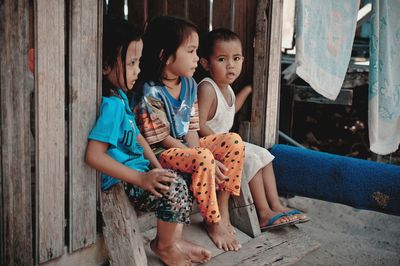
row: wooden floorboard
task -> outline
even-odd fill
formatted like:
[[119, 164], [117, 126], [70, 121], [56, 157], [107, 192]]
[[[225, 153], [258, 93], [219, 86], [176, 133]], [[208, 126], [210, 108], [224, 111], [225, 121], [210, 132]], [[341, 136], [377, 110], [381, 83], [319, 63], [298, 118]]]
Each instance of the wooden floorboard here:
[[[208, 236], [202, 224], [202, 219], [199, 213], [191, 216], [192, 223], [188, 226], [185, 226], [183, 234], [184, 238], [207, 248], [212, 252], [213, 256], [212, 260], [208, 263], [203, 265], [210, 266], [228, 266], [238, 265], [242, 266], [273, 265], [291, 265], [300, 260], [309, 253], [319, 248], [319, 244], [304, 233], [300, 226], [294, 226], [263, 233], [259, 236], [255, 238], [250, 237], [239, 230], [237, 230], [238, 239], [242, 245], [242, 249], [238, 252], [225, 252], [217, 248], [212, 242]], [[149, 266], [161, 266], [163, 264], [151, 250], [149, 246], [150, 239], [153, 239], [156, 233], [156, 227], [143, 233], [144, 243]]]
[[311, 239], [299, 228], [294, 226], [270, 232], [264, 233], [244, 244], [239, 252], [227, 252], [214, 257], [210, 262], [205, 265], [209, 266], [216, 265], [220, 266], [224, 265], [228, 265], [232, 266], [237, 265], [243, 266], [274, 265], [292, 265], [311, 252], [319, 248], [320, 244]]

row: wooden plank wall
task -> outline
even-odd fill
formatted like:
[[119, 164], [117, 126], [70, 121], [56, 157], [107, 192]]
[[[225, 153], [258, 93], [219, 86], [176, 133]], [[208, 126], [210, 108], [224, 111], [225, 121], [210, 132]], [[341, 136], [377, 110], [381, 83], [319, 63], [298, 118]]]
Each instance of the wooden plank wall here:
[[100, 47], [101, 35], [102, 2], [97, 0], [70, 0], [69, 15], [69, 98], [69, 166], [69, 215], [68, 219], [69, 237], [69, 252], [94, 244], [96, 240], [96, 208], [97, 192], [96, 171], [85, 165], [84, 158], [88, 133], [95, 122], [101, 83], [101, 56]]
[[31, 173], [31, 163], [32, 137], [30, 129], [30, 95], [33, 89], [33, 83], [27, 68], [29, 41], [29, 0], [6, 0], [0, 2], [0, 126], [0, 157], [1, 161], [0, 180], [0, 265], [33, 265], [32, 212], [32, 199], [31, 184], [33, 177]]
[[65, 93], [65, 2], [60, 0], [52, 1], [35, 1], [35, 50], [36, 66], [35, 73], [36, 141], [36, 208], [37, 218], [36, 222], [37, 258], [39, 263], [62, 255], [64, 246], [65, 200], [65, 150]]

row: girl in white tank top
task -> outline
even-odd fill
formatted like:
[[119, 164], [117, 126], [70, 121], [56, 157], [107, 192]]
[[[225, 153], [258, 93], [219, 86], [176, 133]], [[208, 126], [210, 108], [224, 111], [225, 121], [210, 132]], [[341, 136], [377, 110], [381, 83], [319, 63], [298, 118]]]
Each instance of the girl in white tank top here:
[[[224, 133], [229, 132], [233, 124], [235, 113], [240, 109], [248, 95], [251, 93], [252, 88], [249, 85], [243, 88], [236, 97], [230, 85], [235, 81], [240, 74], [243, 61], [242, 48], [239, 36], [227, 29], [218, 29], [210, 32], [206, 37], [204, 43], [205, 47], [200, 47], [200, 63], [206, 71], [208, 71], [211, 78], [206, 78], [201, 81], [198, 86], [198, 98], [200, 122], [200, 135], [205, 136], [216, 133]], [[247, 180], [254, 200], [258, 215], [261, 229], [262, 231], [293, 224], [299, 222], [305, 222], [311, 220], [304, 214], [297, 210], [288, 209], [282, 206], [277, 191], [275, 177], [273, 170], [272, 163], [274, 157], [268, 150], [250, 143], [245, 142], [245, 152], [244, 173], [243, 180]]]

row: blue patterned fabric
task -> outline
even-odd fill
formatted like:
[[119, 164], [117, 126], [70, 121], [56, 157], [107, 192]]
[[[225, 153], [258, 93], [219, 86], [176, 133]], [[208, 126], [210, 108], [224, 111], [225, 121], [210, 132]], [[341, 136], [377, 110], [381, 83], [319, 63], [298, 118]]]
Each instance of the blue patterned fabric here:
[[369, 82], [369, 130], [370, 148], [373, 152], [383, 155], [391, 153], [398, 149], [400, 142], [400, 20], [399, 16], [400, 12], [400, 1], [384, 0], [373, 0], [371, 23], [372, 27], [372, 34], [370, 38], [370, 59]]
[[312, 87], [317, 92], [327, 98], [334, 100], [339, 93], [346, 73], [351, 55], [352, 46], [354, 38], [357, 19], [357, 16], [360, 0], [336, 0], [332, 1], [312, 0], [297, 0], [296, 5], [297, 18], [296, 31], [296, 73]]

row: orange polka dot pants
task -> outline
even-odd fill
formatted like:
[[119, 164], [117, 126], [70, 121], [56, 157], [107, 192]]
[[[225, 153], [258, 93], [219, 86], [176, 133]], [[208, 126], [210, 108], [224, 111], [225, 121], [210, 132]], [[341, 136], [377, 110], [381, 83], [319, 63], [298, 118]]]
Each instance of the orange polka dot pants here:
[[224, 174], [229, 178], [219, 185], [217, 189], [227, 191], [232, 195], [238, 196], [240, 193], [240, 187], [244, 158], [244, 145], [239, 135], [235, 133], [224, 133], [211, 135], [200, 139], [199, 147], [183, 149], [179, 148], [172, 148], [165, 151], [160, 155], [160, 162], [163, 167], [172, 169], [192, 175], [192, 188], [193, 194], [197, 201], [202, 216], [209, 222], [215, 223], [220, 221], [221, 217], [217, 202], [216, 190], [217, 188], [215, 180], [215, 160], [220, 161], [226, 166], [227, 170]]

